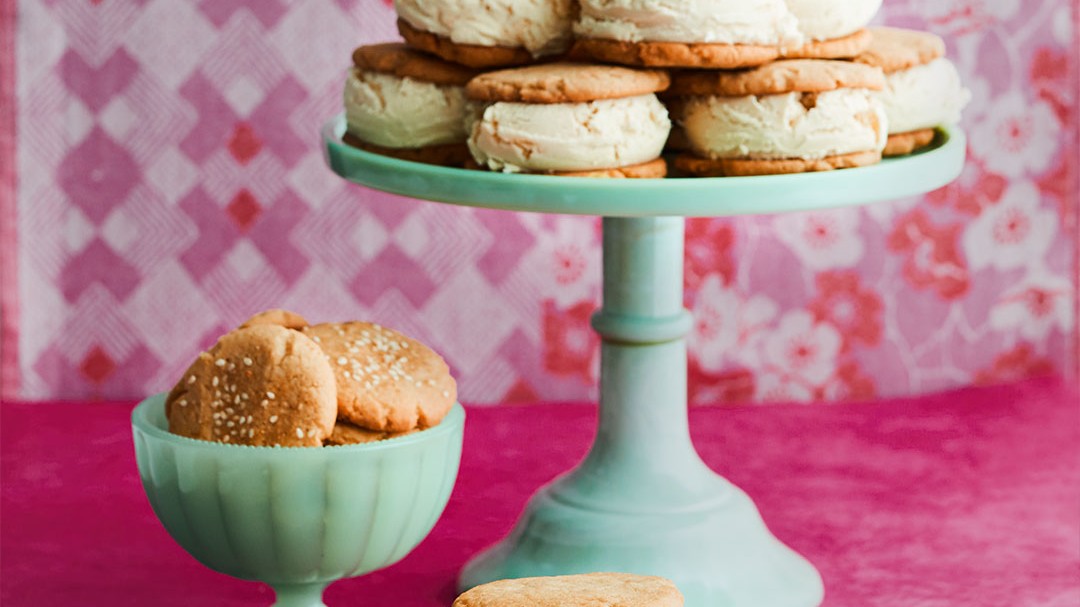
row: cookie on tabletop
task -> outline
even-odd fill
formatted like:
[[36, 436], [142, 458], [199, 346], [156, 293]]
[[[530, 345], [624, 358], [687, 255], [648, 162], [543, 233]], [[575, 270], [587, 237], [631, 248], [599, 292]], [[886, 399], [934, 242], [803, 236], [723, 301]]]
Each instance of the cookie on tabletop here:
[[363, 429], [386, 433], [397, 433], [432, 427], [441, 422], [456, 400], [456, 385], [444, 360], [424, 344], [390, 329], [373, 323], [355, 321], [339, 323], [324, 323], [305, 327], [302, 332], [320, 347], [331, 368], [337, 387], [337, 414], [339, 418]]
[[529, 64], [542, 58], [560, 54], [567, 50], [572, 40], [572, 24], [574, 5], [573, 0], [394, 0], [394, 6], [399, 18], [397, 22], [398, 29], [406, 43], [415, 48], [438, 56], [448, 61], [479, 69], [484, 69]]
[[475, 587], [461, 594], [454, 602], [453, 607], [683, 607], [684, 601], [683, 596], [671, 581], [661, 577], [630, 574], [601, 572], [585, 574], [498, 580]]
[[191, 438], [242, 445], [273, 446], [320, 446], [332, 431], [337, 413], [337, 390], [330, 364], [317, 344], [301, 333], [276, 324], [258, 324], [227, 333], [209, 350], [199, 355], [166, 398], [166, 414], [170, 432]]
[[466, 144], [465, 117], [471, 110], [464, 93], [464, 86], [477, 72], [417, 51], [401, 43], [383, 43], [356, 48], [353, 54], [353, 64], [346, 81], [344, 96], [347, 130], [343, 139], [346, 143], [372, 152], [407, 160], [460, 168], [469, 155]]
[[616, 66], [569, 63], [552, 63], [483, 74], [471, 80], [466, 89], [469, 98], [484, 105], [472, 122], [468, 143], [476, 164], [489, 170], [585, 177], [642, 178], [664, 177], [667, 164], [659, 157], [670, 128], [667, 110], [654, 94], [667, 88], [670, 81], [666, 72]]
[[970, 101], [971, 93], [963, 87], [957, 68], [945, 57], [945, 44], [941, 38], [931, 33], [897, 28], [872, 28], [873, 41], [869, 48], [855, 59], [856, 62], [877, 67], [885, 71], [886, 87], [877, 94], [883, 105], [889, 120], [889, 139], [883, 154], [887, 156], [898, 156], [912, 153], [931, 144], [934, 138], [935, 127], [958, 123], [964, 106]]
[[888, 125], [884, 110], [873, 92], [884, 88], [884, 74], [877, 68], [852, 62], [817, 60], [781, 60], [754, 69], [730, 72], [708, 71], [686, 71], [675, 74], [668, 94], [673, 99], [669, 105], [690, 150], [675, 156], [674, 164], [681, 172], [700, 177], [759, 175], [810, 172], [867, 166], [879, 162], [886, 142]]

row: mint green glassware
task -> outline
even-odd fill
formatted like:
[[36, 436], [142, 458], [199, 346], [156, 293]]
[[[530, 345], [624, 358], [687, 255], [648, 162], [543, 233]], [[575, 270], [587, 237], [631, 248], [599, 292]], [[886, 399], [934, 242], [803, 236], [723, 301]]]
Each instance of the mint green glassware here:
[[141, 402], [132, 413], [134, 444], [141, 480], [154, 512], [176, 542], [201, 563], [214, 570], [237, 578], [263, 581], [274, 587], [278, 607], [325, 607], [321, 598], [325, 587], [333, 581], [374, 571], [399, 561], [426, 537], [443, 511], [454, 486], [460, 459], [465, 414], [457, 404], [439, 426], [402, 437], [369, 444], [316, 448], [249, 447], [189, 439], [168, 433], [162, 394]]
[[684, 217], [777, 213], [861, 205], [924, 193], [952, 182], [964, 167], [965, 135], [956, 128], [941, 128], [932, 146], [923, 152], [862, 168], [808, 174], [706, 179], [602, 179], [500, 174], [430, 166], [381, 156], [343, 145], [344, 120], [340, 116], [322, 128], [328, 165], [343, 178], [375, 189], [438, 202], [506, 210], [603, 216], [603, 305], [591, 322], [602, 339], [599, 424], [593, 445], [583, 463], [533, 494], [511, 534], [467, 563], [458, 581], [461, 589], [502, 578], [608, 571], [661, 575], [672, 579], [684, 594], [686, 607], [812, 607], [821, 603], [825, 591], [816, 568], [773, 536], [748, 496], [702, 463], [690, 440], [687, 412], [686, 337], [693, 321], [682, 305]]

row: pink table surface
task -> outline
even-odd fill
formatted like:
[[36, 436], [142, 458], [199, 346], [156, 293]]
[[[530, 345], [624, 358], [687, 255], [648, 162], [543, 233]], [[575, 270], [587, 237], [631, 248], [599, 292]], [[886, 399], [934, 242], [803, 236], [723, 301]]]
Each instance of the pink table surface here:
[[[830, 407], [697, 408], [690, 413], [695, 442], [708, 464], [748, 491], [777, 535], [813, 561], [825, 577], [828, 606], [1080, 606], [1080, 421], [1078, 392], [1049, 380], [1004, 387], [970, 390], [924, 398]], [[4, 403], [0, 409], [0, 465], [3, 489], [0, 516], [0, 601], [4, 606], [269, 605], [271, 596], [266, 586], [231, 579], [203, 568], [171, 541], [152, 513], [136, 474], [128, 420], [131, 404], [32, 404]], [[578, 461], [592, 438], [596, 409], [585, 404], [469, 409], [461, 474], [450, 504], [430, 537], [406, 560], [381, 572], [333, 585], [326, 594], [327, 604], [419, 607], [449, 605], [456, 573], [470, 555], [505, 534], [533, 489]]]

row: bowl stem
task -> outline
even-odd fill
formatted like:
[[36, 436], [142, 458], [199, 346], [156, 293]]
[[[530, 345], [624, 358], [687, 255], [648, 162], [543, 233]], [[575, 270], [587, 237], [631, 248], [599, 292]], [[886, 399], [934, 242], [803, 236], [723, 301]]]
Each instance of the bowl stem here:
[[313, 582], [302, 584], [276, 584], [272, 585], [276, 595], [276, 601], [272, 607], [327, 607], [322, 601], [323, 594], [328, 582]]

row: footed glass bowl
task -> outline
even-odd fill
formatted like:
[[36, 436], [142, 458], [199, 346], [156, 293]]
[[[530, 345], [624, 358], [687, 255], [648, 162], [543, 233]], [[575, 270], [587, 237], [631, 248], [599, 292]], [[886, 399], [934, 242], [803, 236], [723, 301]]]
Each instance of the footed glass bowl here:
[[179, 545], [210, 569], [238, 578], [262, 581], [274, 587], [278, 607], [320, 607], [325, 586], [338, 579], [360, 575], [391, 565], [409, 553], [431, 530], [449, 499], [459, 468], [465, 413], [458, 403], [439, 426], [398, 438], [369, 444], [316, 448], [251, 447], [195, 440], [168, 433], [164, 409], [165, 395], [159, 394], [140, 403], [132, 413], [135, 452], [142, 483], [155, 514]]

